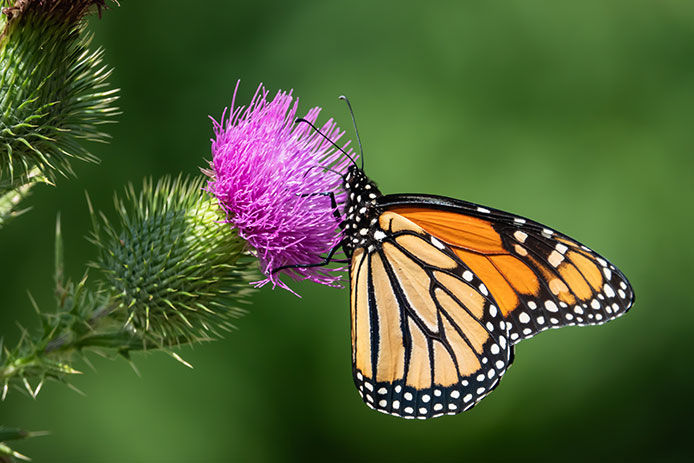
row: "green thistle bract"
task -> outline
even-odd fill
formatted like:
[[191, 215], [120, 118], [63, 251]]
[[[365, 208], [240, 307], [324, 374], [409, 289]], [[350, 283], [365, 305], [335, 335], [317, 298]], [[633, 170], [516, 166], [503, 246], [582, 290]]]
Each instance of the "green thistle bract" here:
[[[101, 64], [102, 50], [92, 52], [87, 49], [91, 38], [82, 33], [84, 24], [82, 18], [91, 5], [103, 5], [101, 1], [78, 1], [56, 0], [51, 1], [25, 0], [3, 9], [0, 25], [2, 32], [0, 36], [0, 193], [39, 179], [51, 181], [58, 175], [68, 175], [72, 173], [70, 162], [73, 158], [92, 161], [96, 159], [81, 145], [81, 140], [106, 141], [107, 135], [99, 130], [99, 125], [110, 122], [117, 109], [111, 105], [116, 98], [116, 90], [109, 90], [106, 81], [111, 71]], [[14, 3], [3, 1], [3, 7]]]
[[125, 323], [146, 336], [149, 342], [165, 346], [207, 339], [218, 334], [217, 329], [228, 330], [231, 326], [229, 320], [242, 312], [235, 305], [249, 290], [248, 283], [253, 274], [250, 270], [252, 261], [245, 258], [245, 244], [224, 221], [216, 203], [202, 189], [204, 179], [188, 180], [179, 178], [174, 180], [164, 179], [155, 184], [145, 180], [141, 194], [137, 194], [132, 186], [127, 187], [124, 199], [114, 199], [120, 218], [120, 226], [115, 229], [103, 215], [101, 224], [96, 224], [92, 240], [101, 248], [100, 257], [94, 265], [102, 271], [118, 303], [117, 311], [124, 311], [126, 315]]

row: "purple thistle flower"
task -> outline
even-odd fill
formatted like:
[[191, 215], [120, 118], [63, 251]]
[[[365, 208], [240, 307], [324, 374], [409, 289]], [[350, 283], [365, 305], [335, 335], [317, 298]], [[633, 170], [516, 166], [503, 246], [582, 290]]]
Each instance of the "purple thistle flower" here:
[[[299, 99], [293, 101], [292, 92], [278, 92], [272, 101], [267, 101], [268, 92], [260, 85], [248, 107], [233, 107], [238, 87], [237, 83], [231, 107], [224, 112], [219, 122], [213, 120], [215, 137], [212, 141], [212, 161], [208, 189], [218, 200], [226, 215], [226, 220], [248, 244], [259, 260], [261, 269], [267, 278], [255, 284], [261, 286], [269, 282], [291, 291], [278, 277], [283, 273], [296, 280], [307, 279], [319, 283], [337, 287], [342, 268], [325, 268], [321, 267], [288, 269], [272, 274], [273, 269], [287, 265], [303, 265], [321, 262], [321, 255], [328, 252], [340, 242], [341, 236], [330, 198], [322, 193], [334, 192], [340, 212], [346, 196], [341, 187], [342, 177], [351, 161], [306, 123], [294, 123]], [[319, 130], [335, 142], [344, 134], [330, 118]], [[314, 124], [321, 109], [315, 106], [303, 117]], [[342, 148], [347, 149], [348, 142]]]

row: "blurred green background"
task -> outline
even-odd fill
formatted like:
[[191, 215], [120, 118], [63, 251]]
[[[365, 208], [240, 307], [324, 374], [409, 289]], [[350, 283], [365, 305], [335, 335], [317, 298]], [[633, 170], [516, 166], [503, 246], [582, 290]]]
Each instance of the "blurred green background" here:
[[91, 22], [95, 43], [106, 48], [106, 62], [115, 67], [112, 83], [122, 89], [122, 112], [110, 145], [92, 147], [102, 165], [77, 164], [78, 179], [38, 189], [29, 201], [33, 210], [0, 232], [1, 333], [10, 345], [19, 337], [15, 322], [36, 326], [27, 291], [46, 309], [52, 305], [52, 247], [56, 213], [62, 213], [68, 273], [78, 279], [96, 250], [84, 240], [90, 225], [83, 191], [88, 190], [96, 207], [111, 213], [113, 192], [146, 176], [197, 172], [209, 157], [210, 115], [217, 117], [230, 101], [236, 80], [242, 79], [238, 101], [246, 104], [260, 81], [273, 91], [293, 88], [304, 110], [319, 104], [351, 132], [348, 111], [336, 97], [343, 93], [352, 99], [366, 152], [366, 169], [385, 192], [426, 192], [466, 199], [531, 217], [572, 235], [605, 255], [631, 279], [637, 295], [634, 311], [607, 326], [550, 331], [517, 346], [516, 361], [497, 390], [470, 412], [425, 422], [401, 420], [374, 412], [362, 404], [351, 379], [348, 291], [294, 283], [302, 298], [266, 287], [255, 295], [237, 331], [221, 341], [180, 352], [196, 368], [190, 371], [164, 354], [138, 355], [139, 378], [126, 362], [91, 357], [97, 369], [75, 379], [86, 398], [51, 382], [35, 401], [14, 392], [0, 408], [0, 423], [53, 433], [18, 445], [37, 462], [347, 461], [624, 460], [679, 461], [691, 457], [692, 375], [690, 344], [694, 315], [691, 242], [694, 157], [694, 3], [681, 0], [422, 2], [327, 1], [187, 2], [126, 0]]

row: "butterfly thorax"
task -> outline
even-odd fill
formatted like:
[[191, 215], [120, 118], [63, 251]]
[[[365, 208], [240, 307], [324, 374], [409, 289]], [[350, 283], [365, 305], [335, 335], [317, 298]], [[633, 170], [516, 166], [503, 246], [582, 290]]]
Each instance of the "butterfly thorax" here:
[[380, 212], [375, 200], [382, 194], [374, 182], [369, 179], [360, 168], [352, 165], [344, 177], [344, 187], [347, 193], [347, 198], [344, 209], [342, 227], [345, 239], [343, 247], [350, 257], [356, 248], [366, 247], [375, 242], [373, 234], [378, 230], [378, 217]]

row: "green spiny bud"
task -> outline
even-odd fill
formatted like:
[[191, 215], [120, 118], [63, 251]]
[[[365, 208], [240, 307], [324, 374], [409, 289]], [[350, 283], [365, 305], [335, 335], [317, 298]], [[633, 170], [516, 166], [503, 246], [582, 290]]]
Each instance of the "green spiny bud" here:
[[225, 221], [216, 203], [203, 190], [203, 179], [191, 180], [178, 178], [173, 180], [166, 178], [154, 185], [152, 181], [145, 181], [141, 194], [137, 194], [131, 185], [126, 189], [125, 199], [114, 199], [121, 223], [116, 228], [102, 215], [102, 225], [96, 225], [92, 241], [100, 247], [100, 257], [93, 265], [102, 271], [125, 318], [125, 323], [141, 333], [146, 333], [149, 341], [164, 346], [178, 344], [183, 339], [189, 342], [208, 338], [218, 334], [216, 329], [228, 330], [231, 326], [229, 319], [241, 313], [236, 304], [250, 289], [248, 283], [251, 276], [251, 260], [246, 258], [245, 243]]
[[101, 64], [102, 51], [90, 52], [88, 48], [90, 39], [83, 32], [84, 24], [83, 17], [92, 5], [103, 6], [103, 0], [25, 0], [14, 2], [3, 0], [0, 4], [4, 6], [0, 20], [0, 135], [0, 193], [13, 189], [32, 181], [29, 177], [38, 170], [41, 175], [34, 178], [54, 179], [57, 174], [66, 175], [71, 173], [70, 160], [74, 158], [89, 160], [96, 160], [81, 144], [81, 140], [104, 141], [108, 136], [99, 130], [99, 125], [110, 121], [117, 109], [110, 104], [116, 99], [115, 90], [108, 90], [106, 80], [111, 72]]

